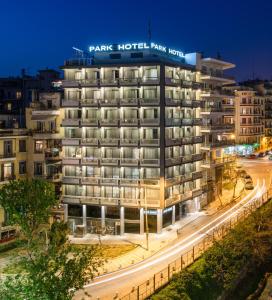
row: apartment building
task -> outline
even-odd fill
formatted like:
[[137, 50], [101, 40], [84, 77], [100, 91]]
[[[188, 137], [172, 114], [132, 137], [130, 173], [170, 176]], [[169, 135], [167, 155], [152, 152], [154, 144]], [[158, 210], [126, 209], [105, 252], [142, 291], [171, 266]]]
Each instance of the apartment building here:
[[[0, 186], [6, 183], [10, 180], [15, 179], [25, 178], [27, 175], [27, 151], [28, 135], [26, 130], [22, 130], [16, 129], [7, 130], [2, 129], [0, 132]], [[4, 211], [0, 206], [0, 226], [5, 224], [5, 215]]]
[[[152, 45], [126, 44], [119, 52], [115, 45], [115, 51], [94, 52], [92, 58], [83, 57], [66, 61], [64, 67], [64, 99], [62, 103], [64, 118], [62, 125], [64, 129], [63, 150], [63, 201], [65, 205], [65, 215], [73, 231], [81, 227], [85, 233], [103, 233], [107, 234], [142, 233], [146, 230], [144, 214], [147, 214], [149, 232], [160, 233], [163, 228], [175, 223], [188, 213], [197, 211], [207, 202], [202, 175], [201, 162], [203, 157], [201, 151], [202, 136], [200, 127], [202, 123], [200, 114], [201, 100], [200, 74], [196, 67], [197, 54], [181, 55], [179, 51], [164, 47], [151, 49]], [[140, 45], [138, 50], [130, 50], [132, 45]]]
[[256, 91], [246, 89], [246, 88], [241, 87], [235, 91], [235, 135], [237, 144], [257, 144], [256, 147], [259, 147], [261, 143], [264, 136], [264, 125], [263, 121], [264, 117], [264, 96], [257, 95]]
[[0, 128], [25, 128], [26, 125], [25, 120], [25, 108], [33, 101], [37, 101], [39, 97], [39, 92], [51, 91], [52, 87], [52, 82], [59, 79], [60, 73], [54, 70], [48, 69], [43, 70], [39, 70], [37, 74], [33, 76], [31, 75], [27, 75], [24, 69], [22, 69], [21, 76], [15, 77], [6, 77], [0, 78]]
[[56, 194], [60, 196], [61, 184], [61, 179], [62, 169], [61, 165], [62, 153], [61, 140], [63, 136], [63, 130], [61, 127], [61, 120], [63, 119], [61, 107], [61, 92], [55, 91], [49, 92], [40, 92], [38, 100], [31, 103], [29, 108], [26, 109], [26, 125], [29, 133], [28, 148], [28, 174], [30, 178], [39, 177], [47, 180], [55, 185]]
[[201, 117], [203, 118], [203, 125], [201, 128], [201, 133], [203, 136], [203, 143], [201, 148], [204, 155], [203, 168], [207, 180], [208, 188], [208, 200], [211, 201], [213, 200], [222, 193], [222, 178], [224, 166], [227, 164], [233, 163], [233, 157], [226, 154], [225, 149], [235, 144], [234, 127], [234, 109], [233, 105], [234, 101], [234, 97], [232, 93], [226, 90], [224, 87], [235, 82], [232, 78], [225, 75], [224, 71], [235, 67], [235, 65], [220, 59], [208, 58], [202, 58], [199, 60], [201, 73], [200, 79], [203, 84], [203, 89], [201, 95], [203, 102], [201, 113]]

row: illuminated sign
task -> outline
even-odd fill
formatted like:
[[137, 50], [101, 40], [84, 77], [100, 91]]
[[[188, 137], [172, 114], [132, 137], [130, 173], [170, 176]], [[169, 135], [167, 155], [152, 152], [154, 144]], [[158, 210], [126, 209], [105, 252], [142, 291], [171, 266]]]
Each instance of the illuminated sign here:
[[140, 43], [135, 43], [115, 44], [95, 45], [89, 47], [89, 51], [92, 52], [98, 52], [119, 51], [123, 51], [138, 50], [153, 49], [164, 53], [170, 55], [176, 56], [181, 58], [184, 57], [184, 53], [175, 49], [170, 48], [151, 42], [150, 44], [148, 43], [138, 42]]

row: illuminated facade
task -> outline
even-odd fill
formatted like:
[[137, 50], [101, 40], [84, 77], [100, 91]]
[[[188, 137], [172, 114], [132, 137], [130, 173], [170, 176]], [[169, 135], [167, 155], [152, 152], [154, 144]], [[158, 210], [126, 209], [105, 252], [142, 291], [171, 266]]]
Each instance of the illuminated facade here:
[[200, 58], [198, 54], [183, 55], [180, 51], [168, 52], [168, 48], [148, 49], [129, 51], [111, 51], [99, 53], [101, 46], [92, 58], [79, 57], [65, 62], [64, 68], [64, 99], [62, 103], [64, 114], [62, 125], [64, 129], [63, 150], [63, 201], [65, 205], [65, 214], [73, 231], [80, 229], [85, 233], [121, 234], [130, 232], [141, 234], [145, 232], [144, 216], [147, 212], [149, 232], [160, 233], [163, 228], [176, 222], [189, 213], [198, 211], [207, 203], [202, 174], [201, 164], [203, 156], [201, 152], [201, 144], [203, 140], [201, 132], [201, 93], [200, 74], [196, 67], [196, 61]]

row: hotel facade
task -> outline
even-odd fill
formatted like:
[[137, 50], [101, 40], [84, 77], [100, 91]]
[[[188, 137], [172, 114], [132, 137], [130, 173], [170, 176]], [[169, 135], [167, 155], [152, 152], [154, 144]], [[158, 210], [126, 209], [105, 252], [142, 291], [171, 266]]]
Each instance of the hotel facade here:
[[[73, 232], [80, 230], [84, 233], [103, 234], [145, 233], [147, 226], [149, 232], [160, 233], [162, 229], [178, 221], [189, 213], [197, 212], [208, 203], [207, 173], [211, 172], [214, 159], [222, 158], [222, 151], [216, 151], [231, 142], [229, 126], [223, 126], [223, 114], [216, 120], [219, 124], [212, 120], [210, 113], [203, 117], [203, 110], [208, 109], [207, 103], [221, 101], [220, 91], [222, 86], [233, 82], [224, 77], [223, 70], [235, 66], [224, 61], [203, 58], [197, 53], [184, 54], [179, 51], [154, 44], [134, 43], [136, 44], [99, 46], [90, 48], [92, 56], [85, 57], [80, 51], [77, 58], [66, 61], [63, 67], [64, 73], [63, 87], [65, 96], [62, 105], [64, 118], [62, 124], [64, 135], [62, 142], [63, 159], [62, 198], [65, 209], [65, 217], [68, 221]], [[203, 156], [206, 160], [206, 169], [203, 165]], [[212, 147], [207, 144], [215, 143]]]

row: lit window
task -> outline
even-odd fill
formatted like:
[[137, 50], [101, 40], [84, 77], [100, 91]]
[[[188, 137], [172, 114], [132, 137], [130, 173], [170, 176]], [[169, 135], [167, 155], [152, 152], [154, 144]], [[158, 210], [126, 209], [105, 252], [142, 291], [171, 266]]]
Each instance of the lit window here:
[[39, 153], [43, 151], [43, 141], [35, 141], [35, 152], [38, 152]]

